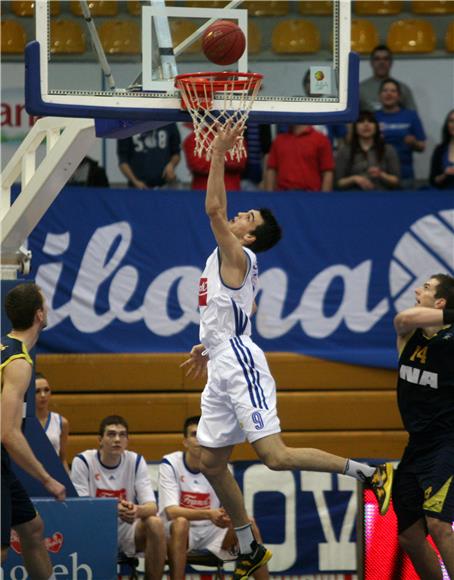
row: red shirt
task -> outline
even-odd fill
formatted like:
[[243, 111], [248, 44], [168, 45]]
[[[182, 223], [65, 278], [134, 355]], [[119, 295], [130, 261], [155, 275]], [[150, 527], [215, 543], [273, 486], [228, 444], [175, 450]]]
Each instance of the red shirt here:
[[322, 173], [334, 169], [334, 162], [331, 144], [328, 138], [309, 125], [302, 134], [296, 135], [290, 132], [278, 134], [272, 144], [267, 164], [268, 168], [277, 170], [277, 190], [294, 190], [321, 191]]
[[[185, 153], [187, 165], [193, 176], [191, 188], [197, 190], [206, 190], [210, 165], [210, 161], [206, 160], [205, 156], [199, 157], [194, 153], [195, 145], [195, 137], [193, 132], [186, 137], [183, 143], [183, 148]], [[231, 159], [229, 154], [226, 155], [224, 183], [226, 190], [230, 191], [239, 190], [240, 186], [241, 175], [245, 168], [247, 161], [247, 157], [243, 157], [239, 162], [236, 158]]]

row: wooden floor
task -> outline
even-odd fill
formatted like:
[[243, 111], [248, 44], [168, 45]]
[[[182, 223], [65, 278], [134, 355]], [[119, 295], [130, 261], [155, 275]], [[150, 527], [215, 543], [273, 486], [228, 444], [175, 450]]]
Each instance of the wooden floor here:
[[[181, 430], [185, 417], [200, 413], [200, 394], [203, 387], [203, 380], [194, 381], [186, 377], [179, 365], [186, 357], [181, 354], [98, 354], [94, 355], [41, 355], [37, 357], [37, 370], [47, 377], [52, 388], [52, 408], [66, 417], [70, 423], [69, 460], [78, 452], [97, 446], [97, 434], [99, 423], [105, 415], [120, 414], [128, 420], [130, 427], [130, 448], [142, 453], [148, 461], [159, 461], [164, 454], [181, 448]], [[395, 372], [391, 371], [324, 361], [291, 353], [268, 353], [267, 358], [278, 387], [278, 408], [284, 439], [291, 446], [317, 447], [344, 456], [363, 458], [399, 458], [406, 440], [398, 413], [395, 394]], [[245, 444], [237, 448], [232, 459], [254, 459], [253, 449]]]

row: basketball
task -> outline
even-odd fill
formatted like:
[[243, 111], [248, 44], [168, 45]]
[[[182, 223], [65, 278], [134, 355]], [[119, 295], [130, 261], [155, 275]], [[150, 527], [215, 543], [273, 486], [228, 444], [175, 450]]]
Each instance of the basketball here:
[[219, 20], [214, 23], [204, 32], [202, 40], [202, 48], [205, 55], [211, 62], [220, 65], [230, 65], [237, 61], [243, 54], [246, 44], [245, 36], [242, 30], [235, 22], [228, 20]]

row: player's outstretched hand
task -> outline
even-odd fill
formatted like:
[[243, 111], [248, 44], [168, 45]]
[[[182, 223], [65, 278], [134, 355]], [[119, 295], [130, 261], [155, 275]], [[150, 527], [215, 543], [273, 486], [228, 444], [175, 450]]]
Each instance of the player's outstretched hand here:
[[213, 141], [212, 148], [212, 153], [219, 153], [225, 155], [235, 144], [242, 136], [243, 128], [238, 126], [232, 127], [229, 123], [224, 127], [219, 126], [216, 130], [216, 135]]
[[49, 476], [49, 477], [43, 484], [47, 491], [53, 495], [58, 501], [63, 501], [66, 497], [66, 491], [65, 486], [53, 478]]
[[203, 344], [199, 344], [194, 346], [193, 346], [188, 359], [183, 362], [180, 366], [180, 368], [186, 367], [186, 376], [196, 378], [206, 373], [206, 369], [208, 360], [208, 356], [206, 356], [205, 350], [206, 350]]

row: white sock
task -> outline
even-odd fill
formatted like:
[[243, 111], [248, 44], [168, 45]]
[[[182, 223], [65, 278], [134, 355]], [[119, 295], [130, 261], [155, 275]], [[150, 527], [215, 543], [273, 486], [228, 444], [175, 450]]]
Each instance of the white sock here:
[[252, 548], [251, 546], [255, 539], [253, 535], [252, 530], [251, 524], [247, 524], [238, 528], [234, 528], [236, 534], [238, 539], [239, 545], [240, 553], [247, 554], [252, 552]]
[[374, 473], [376, 469], [375, 467], [355, 461], [351, 459], [347, 459], [343, 474], [353, 477], [358, 480], [363, 481], [367, 478], [371, 477]]
[[52, 575], [47, 579], [50, 580], [57, 580], [57, 578], [53, 572]]

